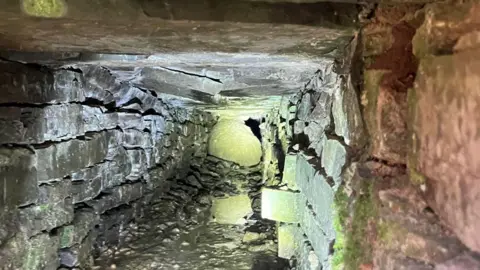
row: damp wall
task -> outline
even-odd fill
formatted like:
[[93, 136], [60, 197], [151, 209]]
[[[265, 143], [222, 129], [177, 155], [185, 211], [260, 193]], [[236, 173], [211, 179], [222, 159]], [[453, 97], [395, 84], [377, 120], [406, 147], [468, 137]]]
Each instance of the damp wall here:
[[1, 269], [55, 269], [61, 265], [69, 267], [79, 266], [88, 267], [92, 262], [92, 251], [100, 252], [118, 242], [120, 230], [128, 223], [142, 216], [151, 199], [165, 193], [180, 178], [185, 178], [191, 166], [202, 164], [207, 152], [206, 147], [209, 132], [216, 119], [209, 114], [196, 111], [157, 97], [155, 93], [144, 91], [127, 84], [120, 84], [105, 68], [84, 66], [73, 69], [47, 69], [39, 66], [7, 62], [0, 62], [0, 200], [0, 261]]

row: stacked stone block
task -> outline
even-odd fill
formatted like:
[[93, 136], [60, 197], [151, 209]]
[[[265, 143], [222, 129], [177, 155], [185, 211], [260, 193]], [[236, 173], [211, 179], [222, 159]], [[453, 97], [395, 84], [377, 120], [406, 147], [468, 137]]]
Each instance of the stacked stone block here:
[[0, 269], [56, 269], [60, 266], [67, 267], [88, 267], [91, 263], [91, 255], [94, 246], [100, 251], [117, 239], [121, 229], [125, 224], [141, 215], [141, 209], [154, 194], [158, 194], [171, 184], [175, 178], [187, 173], [191, 162], [201, 163], [205, 155], [208, 133], [215, 120], [210, 114], [196, 112], [165, 102], [151, 93], [120, 82], [104, 68], [84, 66], [73, 69], [54, 70], [7, 62], [0, 62], [0, 156], [0, 215], [2, 222], [0, 229]]
[[[350, 150], [362, 144], [360, 135], [364, 131], [358, 102], [352, 102], [357, 97], [354, 89], [346, 83], [349, 79], [349, 74], [340, 74], [333, 71], [333, 63], [327, 63], [305, 86], [303, 90], [283, 104], [279, 111], [288, 112], [296, 112], [293, 117], [284, 113], [282, 118], [288, 119], [285, 126], [288, 142], [292, 147], [287, 147], [288, 151], [283, 168], [283, 177], [280, 184], [281, 190], [272, 190], [266, 189], [264, 199], [262, 203], [265, 210], [262, 215], [267, 218], [281, 222], [278, 229], [279, 247], [279, 256], [290, 259], [295, 256], [299, 269], [331, 269], [330, 259], [335, 238], [335, 230], [333, 226], [334, 204], [334, 194], [342, 182], [342, 173], [346, 164]], [[281, 214], [289, 211], [274, 211], [276, 207], [282, 208], [287, 205], [295, 208], [297, 213], [295, 220], [287, 219]]]

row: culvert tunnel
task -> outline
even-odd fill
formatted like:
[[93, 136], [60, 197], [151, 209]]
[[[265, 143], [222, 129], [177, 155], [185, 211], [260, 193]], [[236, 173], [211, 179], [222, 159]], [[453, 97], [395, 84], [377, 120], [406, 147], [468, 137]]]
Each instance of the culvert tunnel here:
[[[479, 220], [478, 155], [478, 140], [471, 132], [479, 127], [478, 115], [480, 62], [474, 15], [480, 8], [478, 3], [441, 3], [396, 1], [356, 3], [306, 1], [143, 1], [139, 0], [105, 1], [1, 1], [0, 35], [0, 270], [112, 269], [219, 269], [232, 270], [295, 269], [299, 270], [344, 269], [479, 269], [480, 237], [475, 233]], [[450, 17], [450, 10], [460, 11]]]

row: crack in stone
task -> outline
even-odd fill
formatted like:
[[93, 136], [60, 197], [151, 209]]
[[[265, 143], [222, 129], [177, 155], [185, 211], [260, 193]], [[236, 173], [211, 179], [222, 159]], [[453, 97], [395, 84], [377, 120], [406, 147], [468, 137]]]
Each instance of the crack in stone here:
[[165, 67], [160, 67], [163, 69], [169, 70], [169, 71], [181, 73], [186, 75], [193, 76], [197, 77], [204, 78], [211, 80], [217, 83], [223, 84], [223, 82], [219, 79], [207, 76], [208, 75], [204, 75], [188, 72], [183, 70], [179, 70], [171, 68]]

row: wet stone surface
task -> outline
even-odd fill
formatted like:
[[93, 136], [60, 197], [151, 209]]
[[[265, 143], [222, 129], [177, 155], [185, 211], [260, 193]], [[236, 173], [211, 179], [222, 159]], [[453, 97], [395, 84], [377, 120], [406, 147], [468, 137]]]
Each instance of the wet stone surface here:
[[290, 269], [286, 260], [277, 257], [277, 244], [275, 240], [274, 224], [267, 221], [247, 219], [246, 225], [238, 225], [218, 224], [209, 221], [210, 213], [210, 203], [204, 203], [210, 199], [199, 197], [194, 201], [182, 207], [179, 202], [168, 199], [162, 200], [153, 205], [146, 217], [136, 223], [131, 223], [121, 234], [120, 244], [116, 247], [112, 247], [102, 252], [96, 260], [94, 269], [140, 270], [147, 269], [189, 269], [208, 270], [221, 269], [230, 270], [253, 269], [257, 270], [280, 269]]

